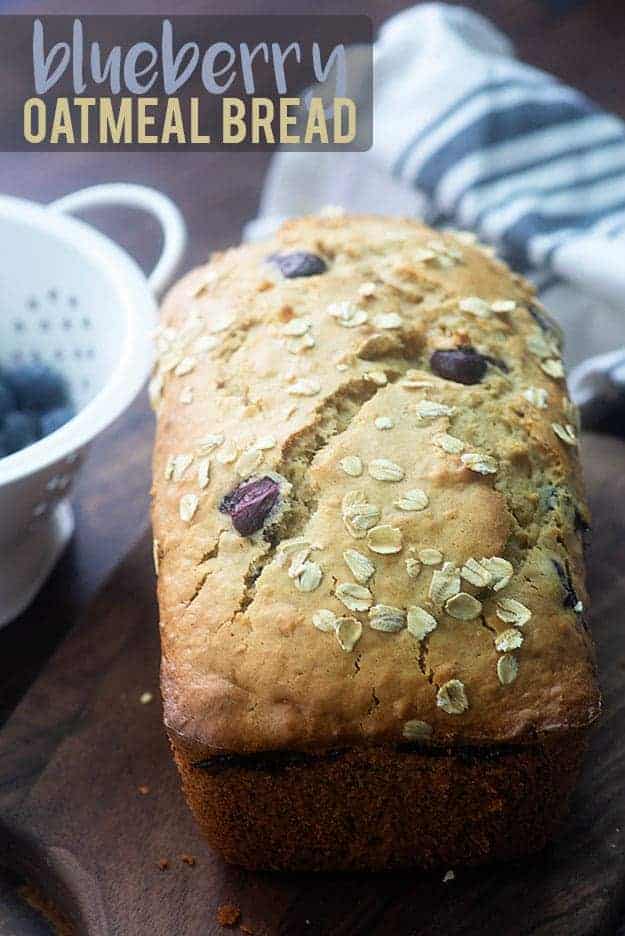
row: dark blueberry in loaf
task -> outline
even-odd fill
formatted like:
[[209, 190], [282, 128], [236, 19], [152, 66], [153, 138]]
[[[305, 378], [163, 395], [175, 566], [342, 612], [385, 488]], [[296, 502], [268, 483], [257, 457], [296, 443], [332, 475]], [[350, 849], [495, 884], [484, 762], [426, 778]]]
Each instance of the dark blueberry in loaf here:
[[249, 536], [261, 529], [265, 521], [277, 502], [280, 491], [279, 484], [270, 477], [265, 476], [239, 485], [229, 494], [223, 497], [218, 510], [231, 516], [233, 525], [242, 536]]
[[63, 407], [68, 401], [68, 392], [66, 382], [62, 376], [44, 364], [30, 363], [7, 369], [4, 374], [4, 379], [16, 398], [18, 409], [41, 413], [46, 412], [57, 407]]
[[287, 253], [277, 254], [271, 255], [268, 259], [277, 266], [282, 274], [286, 278], [292, 278], [307, 277], [324, 273], [327, 268], [325, 261], [316, 254], [300, 251]]
[[430, 365], [433, 372], [444, 379], [467, 385], [477, 384], [481, 381], [487, 369], [488, 360], [473, 348], [466, 346], [448, 350], [438, 350], [432, 353], [430, 360]]
[[552, 561], [563, 589], [564, 593], [563, 606], [571, 609], [575, 608], [579, 600], [572, 583], [568, 569], [561, 563], [557, 560], [553, 559]]

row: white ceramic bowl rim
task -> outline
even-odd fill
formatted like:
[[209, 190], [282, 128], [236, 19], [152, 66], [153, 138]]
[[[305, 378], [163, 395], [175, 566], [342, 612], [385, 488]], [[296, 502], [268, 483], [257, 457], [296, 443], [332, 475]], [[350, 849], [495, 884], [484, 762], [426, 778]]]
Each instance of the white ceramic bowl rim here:
[[[92, 187], [73, 194], [47, 207], [24, 200], [5, 196], [0, 197], [0, 220], [27, 222], [62, 241], [87, 257], [116, 286], [116, 301], [122, 301], [125, 310], [126, 334], [118, 361], [106, 383], [91, 401], [60, 429], [30, 446], [0, 460], [0, 486], [24, 478], [74, 454], [116, 419], [134, 399], [148, 377], [153, 361], [152, 341], [157, 315], [154, 293], [160, 292], [170, 279], [181, 257], [186, 239], [184, 222], [176, 206], [164, 195], [147, 187], [120, 183]], [[62, 212], [104, 203], [126, 204], [145, 209], [156, 215], [163, 230], [164, 240], [162, 256], [148, 279], [134, 260], [110, 239], [82, 221], [67, 216]]]

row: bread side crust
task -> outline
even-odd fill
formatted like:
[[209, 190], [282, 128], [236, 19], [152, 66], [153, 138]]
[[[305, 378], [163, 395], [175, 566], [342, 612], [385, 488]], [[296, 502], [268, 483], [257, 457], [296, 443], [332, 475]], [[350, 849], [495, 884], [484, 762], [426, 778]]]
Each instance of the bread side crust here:
[[186, 799], [204, 835], [226, 861], [251, 869], [300, 870], [385, 870], [404, 867], [434, 868], [476, 864], [519, 857], [540, 850], [563, 824], [586, 744], [584, 732], [567, 732], [538, 744], [502, 749], [399, 749], [393, 745], [325, 753], [303, 760], [250, 761], [249, 767], [204, 757], [205, 751], [170, 733], [170, 740]]

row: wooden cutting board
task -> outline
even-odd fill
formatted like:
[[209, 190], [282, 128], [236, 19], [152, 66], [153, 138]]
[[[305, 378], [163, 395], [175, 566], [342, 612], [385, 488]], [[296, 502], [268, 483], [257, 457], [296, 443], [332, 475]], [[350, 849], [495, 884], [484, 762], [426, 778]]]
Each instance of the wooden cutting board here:
[[[37, 680], [0, 735], [0, 863], [12, 873], [25, 874], [75, 922], [77, 932], [91, 936], [201, 936], [226, 932], [215, 917], [225, 903], [240, 908], [243, 933], [346, 936], [353, 934], [556, 934], [616, 933], [625, 917], [625, 652], [622, 621], [625, 604], [625, 443], [599, 436], [585, 443], [585, 463], [595, 528], [590, 570], [594, 628], [605, 700], [605, 715], [594, 737], [567, 831], [553, 846], [528, 861], [467, 871], [456, 869], [455, 880], [443, 883], [443, 874], [341, 875], [287, 875], [250, 873], [225, 866], [200, 839], [183, 801], [161, 724], [157, 685], [158, 644], [149, 541], [147, 534], [116, 571], [85, 616]], [[140, 703], [143, 692], [154, 693], [151, 703]]]

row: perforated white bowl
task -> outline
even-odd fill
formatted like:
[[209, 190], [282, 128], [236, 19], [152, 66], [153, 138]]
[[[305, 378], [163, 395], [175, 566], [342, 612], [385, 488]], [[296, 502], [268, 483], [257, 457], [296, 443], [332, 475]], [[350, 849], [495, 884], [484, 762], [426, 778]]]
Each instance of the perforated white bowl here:
[[[28, 605], [48, 575], [73, 532], [73, 517], [68, 494], [89, 442], [127, 408], [145, 382], [152, 363], [152, 335], [156, 320], [156, 296], [169, 281], [180, 259], [186, 240], [184, 222], [176, 206], [166, 196], [143, 186], [111, 183], [82, 190], [45, 207], [23, 200], [0, 196], [0, 365], [32, 361], [47, 362], [66, 376], [78, 414], [67, 425], [35, 444], [0, 461], [0, 626], [9, 622]], [[101, 204], [121, 204], [144, 209], [156, 216], [163, 230], [163, 249], [158, 263], [148, 279], [128, 254], [93, 227], [65, 214]]]

